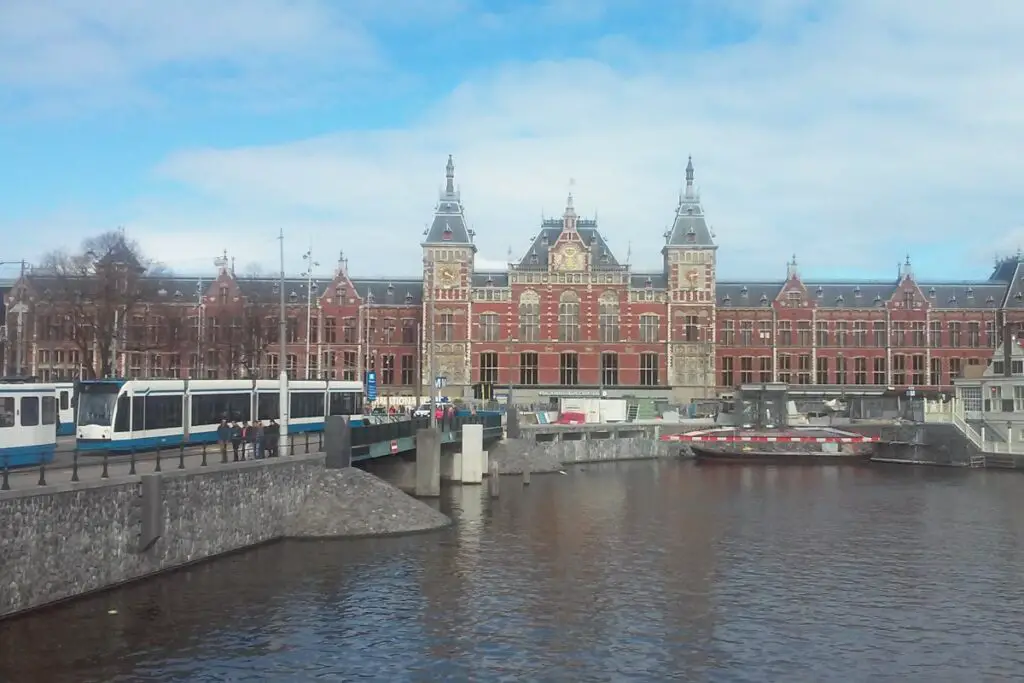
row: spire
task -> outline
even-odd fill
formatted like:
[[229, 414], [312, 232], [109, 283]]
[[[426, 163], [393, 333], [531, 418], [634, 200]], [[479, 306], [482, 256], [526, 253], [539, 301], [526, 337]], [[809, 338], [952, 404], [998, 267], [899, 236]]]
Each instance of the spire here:
[[343, 249], [339, 253], [338, 262], [336, 272], [337, 275], [341, 275], [348, 276], [348, 259], [345, 257]]
[[452, 155], [449, 155], [446, 167], [446, 182], [445, 191], [447, 195], [452, 195], [455, 193], [454, 178], [454, 164]]
[[904, 263], [900, 265], [899, 272], [899, 278], [901, 281], [908, 278], [912, 278], [912, 271], [910, 257], [907, 253]]
[[685, 197], [690, 198], [694, 197], [694, 191], [693, 187], [694, 181], [694, 167], [692, 161], [692, 156], [688, 156], [688, 163], [685, 170], [686, 176], [686, 180]]
[[565, 212], [563, 216], [563, 231], [575, 231], [577, 215], [574, 208], [572, 192], [570, 192], [567, 198], [567, 202]]
[[787, 280], [795, 278], [799, 278], [798, 266], [797, 261], [796, 254], [794, 253], [791, 260], [787, 264]]

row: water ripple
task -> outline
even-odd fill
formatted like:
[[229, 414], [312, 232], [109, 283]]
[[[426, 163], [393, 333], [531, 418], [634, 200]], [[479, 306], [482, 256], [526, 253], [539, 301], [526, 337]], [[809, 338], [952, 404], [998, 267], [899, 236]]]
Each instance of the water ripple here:
[[459, 523], [437, 534], [400, 539], [290, 543], [262, 548], [0, 626], [0, 680], [6, 681], [514, 681], [689, 681], [710, 683], [753, 681], [921, 681], [1010, 680], [1024, 670], [1024, 636], [1019, 628], [1023, 520], [1019, 477], [895, 469], [794, 469], [700, 468], [679, 462], [591, 465], [561, 477], [536, 477], [528, 490], [503, 480], [501, 499], [489, 500], [480, 488], [453, 489], [443, 503]]

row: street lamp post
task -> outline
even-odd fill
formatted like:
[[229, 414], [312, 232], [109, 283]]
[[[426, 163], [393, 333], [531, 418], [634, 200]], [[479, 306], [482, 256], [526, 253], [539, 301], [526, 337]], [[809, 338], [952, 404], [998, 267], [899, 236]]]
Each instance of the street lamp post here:
[[[14, 354], [12, 372], [13, 375], [20, 375], [22, 370], [23, 358], [23, 342], [24, 314], [27, 310], [27, 307], [19, 296], [17, 302], [10, 312], [16, 314], [16, 325], [15, 334], [11, 335], [13, 339], [14, 349]], [[0, 265], [12, 265], [16, 264], [20, 265], [20, 273], [19, 280], [24, 278], [26, 262], [24, 259], [18, 261], [0, 261]]]
[[306, 263], [306, 271], [302, 274], [306, 278], [307, 290], [307, 304], [306, 319], [305, 342], [305, 379], [310, 379], [311, 372], [310, 361], [310, 348], [311, 326], [312, 319], [311, 314], [313, 303], [313, 292], [316, 285], [313, 281], [313, 269], [320, 263], [313, 261], [311, 245], [309, 249], [302, 257]]
[[425, 284], [428, 290], [428, 316], [429, 324], [423, 327], [429, 330], [429, 337], [425, 332], [424, 337], [427, 341], [428, 362], [429, 370], [430, 404], [430, 427], [435, 429], [437, 425], [436, 416], [437, 382], [435, 364], [434, 337], [436, 330], [434, 292], [433, 262], [428, 259], [425, 265], [427, 276]]
[[279, 455], [289, 455], [288, 440], [289, 399], [288, 386], [288, 375], [286, 367], [287, 352], [286, 341], [286, 306], [285, 283], [284, 237], [282, 228], [279, 234], [280, 248], [279, 301], [279, 323], [278, 327], [279, 343], [279, 404], [280, 424]]

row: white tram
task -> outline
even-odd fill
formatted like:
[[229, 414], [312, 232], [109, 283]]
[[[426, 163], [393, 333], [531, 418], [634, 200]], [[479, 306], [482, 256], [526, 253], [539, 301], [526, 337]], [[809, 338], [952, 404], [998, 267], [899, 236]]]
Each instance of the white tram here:
[[75, 389], [75, 384], [72, 382], [57, 382], [55, 385], [58, 407], [57, 436], [63, 436], [74, 435], [75, 431], [75, 416], [74, 411], [75, 401], [74, 397]]
[[57, 397], [54, 385], [29, 382], [1, 382], [0, 387], [0, 468], [37, 465], [41, 462], [53, 462], [56, 446]]
[[[280, 419], [280, 385], [278, 380], [95, 380], [78, 383], [76, 441], [78, 450], [130, 451], [216, 442], [220, 419], [269, 422]], [[326, 416], [345, 415], [356, 421], [363, 419], [363, 384], [351, 381], [295, 380], [288, 383], [289, 408], [288, 432], [318, 432], [323, 430]]]

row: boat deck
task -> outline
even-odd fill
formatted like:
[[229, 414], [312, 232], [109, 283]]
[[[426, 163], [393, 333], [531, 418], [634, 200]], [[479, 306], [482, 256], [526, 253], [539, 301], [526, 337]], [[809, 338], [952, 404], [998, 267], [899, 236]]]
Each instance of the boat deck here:
[[823, 444], [827, 443], [846, 444], [862, 444], [878, 442], [878, 438], [828, 427], [815, 426], [813, 427], [789, 427], [776, 430], [756, 429], [744, 429], [732, 427], [696, 430], [679, 434], [664, 435], [660, 438], [665, 441], [712, 443], [774, 443], [797, 444]]

